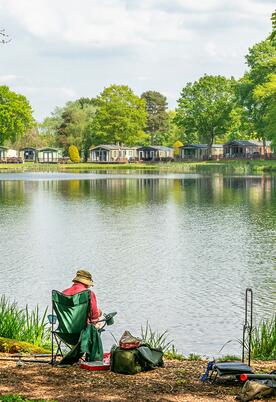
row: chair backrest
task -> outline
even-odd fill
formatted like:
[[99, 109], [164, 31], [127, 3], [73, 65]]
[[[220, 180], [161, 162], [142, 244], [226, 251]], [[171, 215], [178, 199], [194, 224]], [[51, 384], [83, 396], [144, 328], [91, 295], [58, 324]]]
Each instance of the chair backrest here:
[[87, 325], [87, 318], [90, 311], [90, 291], [86, 290], [71, 296], [65, 295], [59, 291], [53, 290], [52, 293], [52, 301], [53, 309], [57, 316], [58, 321], [58, 325], [57, 332], [64, 334], [79, 334]]

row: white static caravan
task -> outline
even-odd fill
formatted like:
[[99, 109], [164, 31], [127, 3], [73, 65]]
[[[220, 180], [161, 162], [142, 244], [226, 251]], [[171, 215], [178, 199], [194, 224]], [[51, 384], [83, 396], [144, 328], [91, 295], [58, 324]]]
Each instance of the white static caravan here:
[[46, 148], [42, 148], [37, 150], [37, 161], [41, 163], [58, 163], [60, 159], [61, 157], [62, 159], [62, 152], [60, 149], [47, 147]]
[[[187, 144], [187, 145], [180, 147], [180, 159], [187, 160], [208, 160], [209, 158], [208, 149], [208, 145], [206, 144]], [[218, 160], [216, 159], [221, 159], [223, 156], [223, 145], [221, 144], [213, 144], [211, 148], [211, 159]]]
[[115, 145], [98, 145], [98, 146], [90, 148], [89, 153], [89, 157], [88, 162], [121, 163], [126, 163], [130, 161], [135, 159], [137, 155], [136, 147], [130, 147]]
[[14, 149], [8, 149], [7, 152], [7, 158], [17, 158], [18, 156], [18, 152]]
[[152, 145], [150, 146], [145, 146], [139, 147], [137, 148], [138, 160], [141, 161], [167, 161], [172, 160], [174, 156], [174, 152], [173, 148], [164, 146], [158, 146]]

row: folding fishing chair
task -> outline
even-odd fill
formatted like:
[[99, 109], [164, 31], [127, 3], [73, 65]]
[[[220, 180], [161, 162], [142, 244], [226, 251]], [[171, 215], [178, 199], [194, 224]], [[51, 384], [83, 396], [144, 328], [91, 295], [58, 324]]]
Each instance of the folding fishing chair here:
[[[87, 320], [90, 313], [90, 291], [86, 290], [71, 296], [65, 295], [59, 291], [53, 290], [52, 293], [52, 314], [47, 316], [51, 326], [51, 340], [52, 346], [51, 363], [52, 365], [56, 364], [56, 360], [57, 356], [63, 356], [62, 343], [71, 349], [76, 346], [80, 339], [80, 336], [87, 327]], [[54, 352], [54, 343], [58, 346]], [[56, 324], [58, 325], [56, 329], [54, 328]]]

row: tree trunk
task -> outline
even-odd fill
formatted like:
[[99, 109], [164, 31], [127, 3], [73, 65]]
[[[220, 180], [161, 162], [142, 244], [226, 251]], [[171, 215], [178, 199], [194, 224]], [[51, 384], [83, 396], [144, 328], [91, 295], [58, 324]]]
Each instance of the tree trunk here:
[[263, 136], [263, 145], [264, 159], [266, 159], [267, 161], [268, 157], [266, 144], [266, 140]]
[[212, 159], [212, 147], [214, 140], [216, 127], [214, 127], [212, 131], [208, 145], [208, 159]]

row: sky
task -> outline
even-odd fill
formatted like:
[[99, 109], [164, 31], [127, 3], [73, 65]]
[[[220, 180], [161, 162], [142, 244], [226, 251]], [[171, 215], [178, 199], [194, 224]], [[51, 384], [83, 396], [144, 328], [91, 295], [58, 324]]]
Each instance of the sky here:
[[159, 91], [166, 96], [171, 109], [175, 108], [182, 88], [189, 82], [196, 80], [204, 74], [222, 75], [238, 78], [243, 75], [246, 68], [244, 57], [249, 47], [265, 38], [271, 30], [271, 15], [275, 7], [275, 0], [77, 0], [0, 0], [0, 29], [5, 29], [12, 39], [10, 43], [0, 46], [0, 85], [8, 85], [10, 89], [25, 95], [31, 103], [35, 118], [41, 121], [53, 111], [56, 106], [62, 106], [68, 101], [83, 97], [95, 97], [106, 87], [112, 84], [120, 84], [129, 85], [137, 95], [147, 90]]

